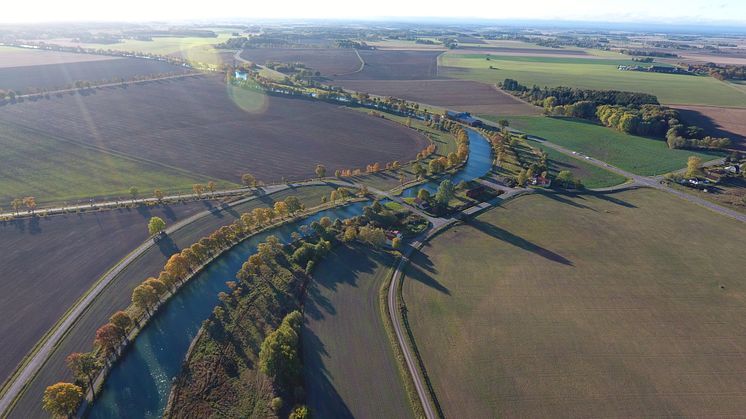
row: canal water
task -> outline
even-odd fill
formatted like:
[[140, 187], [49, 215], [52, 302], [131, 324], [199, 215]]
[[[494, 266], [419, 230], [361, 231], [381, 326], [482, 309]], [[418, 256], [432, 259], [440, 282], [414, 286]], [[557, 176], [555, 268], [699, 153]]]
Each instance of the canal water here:
[[[490, 171], [492, 164], [492, 154], [490, 142], [478, 132], [471, 130], [467, 130], [469, 141], [469, 157], [464, 167], [456, 173], [451, 176], [451, 180], [454, 186], [463, 181], [468, 181], [482, 177]], [[436, 192], [440, 183], [444, 179], [442, 178], [405, 189], [402, 193], [402, 197], [415, 197], [420, 189], [425, 189], [432, 194]]]
[[[343, 207], [324, 210], [295, 223], [290, 223], [252, 237], [223, 254], [197, 275], [163, 306], [140, 333], [130, 348], [114, 367], [94, 403], [85, 414], [89, 418], [156, 418], [161, 416], [167, 402], [173, 378], [178, 374], [191, 341], [219, 301], [217, 297], [218, 293], [227, 290], [226, 281], [232, 281], [244, 262], [269, 235], [274, 235], [284, 243], [290, 242], [290, 234], [323, 217], [345, 219], [361, 214], [363, 208], [370, 202], [358, 202]], [[468, 130], [470, 143], [468, 160], [464, 168], [451, 178], [454, 184], [484, 176], [492, 165], [490, 144], [483, 136], [473, 130]], [[434, 193], [437, 189], [439, 180], [405, 189], [403, 196], [415, 196], [422, 187]]]

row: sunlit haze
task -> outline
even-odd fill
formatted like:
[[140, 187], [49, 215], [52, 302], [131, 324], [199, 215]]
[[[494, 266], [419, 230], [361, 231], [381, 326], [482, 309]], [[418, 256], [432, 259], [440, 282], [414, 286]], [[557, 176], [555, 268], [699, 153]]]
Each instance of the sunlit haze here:
[[218, 19], [222, 20], [259, 19], [371, 19], [389, 17], [422, 17], [495, 19], [582, 20], [624, 22], [699, 23], [705, 24], [717, 22], [746, 23], [746, 2], [738, 0], [709, 2], [690, 0], [661, 0], [653, 2], [644, 0], [559, 2], [552, 0], [529, 0], [518, 2], [504, 2], [488, 0], [474, 1], [461, 5], [445, 0], [412, 1], [384, 0], [373, 2], [356, 2], [343, 0], [266, 2], [253, 2], [233, 0], [223, 0], [207, 3], [195, 0], [132, 0], [124, 3], [107, 0], [43, 0], [34, 2], [9, 1], [4, 4], [0, 22], [7, 23], [65, 21], [147, 21], [156, 20], [169, 21]]

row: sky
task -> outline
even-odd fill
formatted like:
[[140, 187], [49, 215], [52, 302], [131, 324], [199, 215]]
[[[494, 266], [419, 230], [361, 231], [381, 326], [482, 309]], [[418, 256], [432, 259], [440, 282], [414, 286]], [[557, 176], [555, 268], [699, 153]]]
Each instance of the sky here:
[[277, 1], [255, 0], [214, 0], [207, 2], [203, 0], [38, 0], [32, 1], [8, 0], [3, 4], [0, 22], [7, 23], [90, 21], [155, 21], [210, 20], [237, 21], [244, 19], [377, 19], [393, 17], [475, 18], [503, 20], [518, 19], [619, 22], [694, 23], [708, 24], [717, 23], [746, 24], [746, 0], [519, 0], [474, 0], [467, 2], [456, 2], [452, 0], [283, 0]]

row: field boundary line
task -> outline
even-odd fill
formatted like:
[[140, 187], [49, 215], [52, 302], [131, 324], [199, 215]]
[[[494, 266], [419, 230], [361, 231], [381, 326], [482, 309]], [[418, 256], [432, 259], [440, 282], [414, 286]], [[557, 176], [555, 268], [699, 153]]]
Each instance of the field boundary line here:
[[339, 74], [335, 74], [334, 77], [337, 77], [346, 76], [362, 72], [366, 64], [364, 60], [359, 53], [358, 49], [354, 48], [354, 51], [361, 64], [360, 63], [360, 67], [357, 70], [350, 72]]

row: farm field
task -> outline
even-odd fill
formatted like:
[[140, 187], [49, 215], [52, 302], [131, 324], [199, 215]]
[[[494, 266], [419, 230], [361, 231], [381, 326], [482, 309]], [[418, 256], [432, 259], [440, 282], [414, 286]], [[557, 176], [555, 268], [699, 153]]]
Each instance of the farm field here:
[[48, 65], [113, 60], [119, 58], [88, 54], [81, 54], [65, 52], [39, 50], [4, 46], [0, 46], [0, 69], [41, 65]]
[[335, 48], [252, 48], [250, 49], [244, 49], [241, 53], [241, 57], [257, 64], [262, 65], [272, 61], [286, 63], [290, 63], [301, 62], [314, 71], [318, 71], [325, 76], [334, 76], [354, 72], [360, 68], [361, 63], [353, 49]]
[[[222, 226], [231, 223], [243, 213], [257, 207], [273, 205], [276, 200], [282, 200], [289, 196], [296, 196], [308, 207], [320, 205], [322, 196], [328, 196], [333, 187], [325, 186], [306, 186], [261, 197], [229, 209], [218, 210], [169, 235], [170, 240], [162, 242], [161, 247], [152, 247], [120, 273], [114, 281], [96, 300], [68, 333], [34, 380], [30, 383], [27, 391], [20, 399], [10, 416], [16, 418], [39, 417], [43, 416], [39, 401], [46, 386], [61, 380], [72, 380], [71, 375], [65, 364], [64, 359], [69, 353], [90, 350], [96, 329], [102, 324], [115, 312], [126, 307], [130, 302], [132, 290], [146, 278], [158, 274], [168, 258], [174, 252], [192, 244]], [[19, 350], [15, 357], [17, 363], [31, 347]], [[57, 290], [47, 289], [50, 294]], [[110, 267], [105, 265], [104, 270]]]
[[731, 138], [734, 148], [746, 151], [746, 109], [703, 106], [677, 106], [675, 107], [681, 114], [683, 119], [690, 123], [701, 127], [715, 136]]
[[[373, 162], [408, 161], [428, 144], [424, 137], [401, 125], [325, 103], [264, 95], [255, 91], [227, 86], [217, 77], [190, 77], [185, 79], [153, 82], [121, 88], [106, 88], [84, 97], [68, 95], [7, 106], [0, 108], [0, 130], [34, 131], [25, 140], [45, 150], [44, 155], [39, 155], [14, 168], [11, 177], [0, 180], [0, 190], [22, 190], [41, 199], [51, 176], [33, 181], [37, 169], [52, 171], [60, 167], [70, 171], [70, 176], [90, 176], [90, 171], [77, 170], [86, 158], [79, 149], [106, 162], [109, 155], [125, 158], [135, 167], [139, 166], [159, 174], [150, 183], [165, 189], [182, 187], [196, 178], [238, 183], [243, 173], [249, 172], [264, 182], [278, 182], [283, 176], [289, 179], [304, 179], [314, 176], [315, 164], [324, 163], [331, 174], [337, 169], [363, 167]], [[101, 190], [93, 190], [85, 183], [70, 183], [65, 187], [70, 195], [99, 195]], [[108, 184], [124, 183], [116, 169], [96, 172]], [[0, 145], [12, 144], [11, 153], [29, 146], [17, 140], [0, 138]], [[58, 152], [63, 153], [59, 161], [50, 166], [47, 160]], [[68, 153], [69, 144], [80, 146]], [[183, 179], [175, 179], [175, 173], [182, 173]]]
[[519, 198], [439, 235], [413, 258], [402, 287], [415, 339], [446, 417], [585, 417], [592, 411], [594, 416], [737, 416], [746, 409], [742, 376], [745, 362], [743, 324], [746, 285], [741, 279], [746, 229], [741, 223], [661, 192], [646, 189], [605, 195], [566, 195], [540, 194]]
[[[40, 132], [34, 127], [19, 127], [12, 118], [0, 124], [0, 160], [9, 164], [0, 165], [0, 205], [6, 209], [12, 199], [27, 196], [35, 196], [39, 203], [58, 203], [96, 196], [105, 197], [130, 197], [129, 189], [136, 186], [144, 196], [151, 196], [154, 188], [160, 188], [166, 192], [191, 192], [191, 184], [207, 181], [206, 177], [186, 171], [152, 162], [98, 149], [91, 145], [81, 143], [59, 136], [52, 127], [54, 121], [48, 120], [49, 132]], [[4, 114], [12, 107], [24, 107], [26, 103], [0, 108], [0, 114]], [[220, 182], [225, 186], [234, 184], [228, 182]]]
[[339, 76], [337, 80], [409, 80], [432, 79], [438, 75], [438, 69], [437, 58], [443, 51], [386, 50], [360, 50], [359, 53], [365, 64], [363, 71], [357, 73]]
[[159, 207], [146, 207], [23, 219], [0, 223], [0, 247], [6, 250], [0, 253], [0, 264], [3, 268], [0, 278], [0, 315], [4, 320], [0, 325], [0, 334], [15, 338], [0, 340], [0, 382], [4, 381], [12, 372], [20, 360], [75, 301], [99, 278], [111, 267], [148, 238], [147, 223], [151, 216], [159, 216], [169, 225], [208, 208], [209, 202], [205, 201]]
[[[625, 134], [584, 120], [541, 117], [510, 117], [510, 126], [535, 136], [548, 140], [554, 143], [593, 157], [632, 173], [649, 176], [671, 172], [685, 167], [689, 156], [698, 155], [705, 161], [717, 158], [718, 154], [710, 154], [688, 150], [679, 150], [669, 149], [665, 141]], [[484, 115], [485, 119], [498, 120], [493, 117]]]
[[379, 302], [381, 285], [390, 277], [396, 259], [390, 254], [357, 246], [340, 246], [318, 264], [313, 274], [314, 279], [308, 289], [304, 305], [305, 324], [302, 332], [305, 385], [307, 392], [307, 403], [315, 417], [383, 417], [396, 418], [412, 417], [412, 412], [391, 346], [384, 327]]
[[440, 76], [472, 80], [494, 84], [510, 77], [525, 85], [552, 86], [566, 86], [591, 89], [611, 89], [644, 92], [656, 95], [661, 103], [674, 104], [689, 104], [746, 107], [746, 94], [722, 82], [710, 77], [626, 71], [619, 71], [616, 67], [620, 64], [636, 64], [632, 61], [624, 59], [586, 59], [574, 57], [550, 57], [490, 55], [490, 61], [486, 60], [487, 54], [469, 54], [449, 53], [439, 57], [439, 68], [438, 72]]
[[436, 79], [436, 80], [344, 80], [334, 83], [347, 89], [379, 95], [397, 97], [425, 104], [477, 114], [522, 115], [536, 115], [540, 113], [540, 109], [517, 99], [493, 86], [473, 81]]
[[160, 61], [132, 58], [118, 58], [102, 60], [85, 60], [60, 64], [33, 65], [6, 67], [0, 67], [0, 90], [13, 90], [20, 93], [32, 92], [39, 89], [59, 90], [73, 87], [75, 81], [104, 82], [111, 82], [120, 78], [129, 79], [138, 76], [147, 76], [174, 72], [185, 73], [191, 70]]

